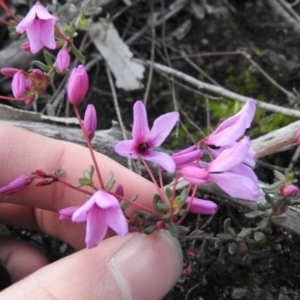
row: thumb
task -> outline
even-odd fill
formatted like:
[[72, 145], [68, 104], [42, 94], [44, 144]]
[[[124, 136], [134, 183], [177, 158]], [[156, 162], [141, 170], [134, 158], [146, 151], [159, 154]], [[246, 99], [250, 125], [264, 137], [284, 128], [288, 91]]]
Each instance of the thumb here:
[[84, 249], [43, 268], [11, 286], [0, 293], [1, 299], [125, 299], [161, 299], [172, 287], [176, 282], [182, 271], [182, 256], [180, 246], [177, 240], [171, 236], [167, 230], [160, 230], [150, 235], [146, 235], [139, 233], [133, 233], [121, 238], [117, 236], [108, 239], [100, 243], [98, 247], [91, 249]]

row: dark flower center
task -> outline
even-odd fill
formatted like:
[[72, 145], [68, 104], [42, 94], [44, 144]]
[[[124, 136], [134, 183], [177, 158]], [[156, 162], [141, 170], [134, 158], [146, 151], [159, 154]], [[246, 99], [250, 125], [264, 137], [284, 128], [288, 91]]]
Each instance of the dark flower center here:
[[138, 147], [139, 152], [143, 153], [143, 152], [147, 151], [148, 147], [149, 149], [149, 144], [147, 142], [143, 142], [139, 144]]

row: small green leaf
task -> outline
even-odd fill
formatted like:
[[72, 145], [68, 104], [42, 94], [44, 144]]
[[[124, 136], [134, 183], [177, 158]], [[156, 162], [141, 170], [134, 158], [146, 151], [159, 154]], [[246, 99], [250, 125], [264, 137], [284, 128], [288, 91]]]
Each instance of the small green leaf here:
[[218, 262], [221, 264], [225, 264], [224, 251], [224, 247], [223, 247], [219, 249], [221, 250], [220, 251], [218, 257]]
[[184, 236], [188, 234], [190, 230], [189, 229], [189, 228], [182, 226], [178, 225], [180, 226], [177, 226], [178, 235], [180, 236]]
[[94, 8], [87, 10], [84, 11], [84, 14], [87, 16], [93, 16], [98, 15], [102, 13], [102, 8], [98, 7], [100, 8]]
[[244, 240], [246, 238], [251, 234], [252, 230], [252, 228], [243, 228], [237, 235], [237, 237]]
[[179, 237], [179, 233], [176, 225], [172, 222], [170, 222], [169, 225], [169, 230], [172, 236], [176, 237], [177, 238]]
[[84, 178], [86, 178], [90, 179], [90, 172], [85, 170], [84, 172], [83, 170], [83, 174]]
[[83, 64], [85, 64], [86, 60], [83, 54], [77, 49], [73, 43], [72, 42], [71, 46], [73, 54], [74, 54], [79, 61]]
[[157, 206], [159, 210], [159, 212], [165, 212], [169, 210], [170, 208], [170, 206], [168, 204], [160, 202], [161, 203], [157, 203]]
[[277, 181], [275, 182], [270, 185], [263, 187], [262, 189], [265, 193], [274, 192], [272, 191], [277, 190], [280, 185], [282, 185], [282, 182], [281, 181]]
[[69, 29], [67, 35], [70, 39], [72, 39], [76, 31], [76, 25], [72, 22], [69, 27]]
[[264, 233], [257, 231], [254, 233], [254, 240], [256, 241], [260, 241], [265, 239], [265, 237]]
[[234, 242], [230, 244], [228, 248], [228, 253], [232, 255], [233, 255], [237, 252], [237, 248], [238, 246], [236, 242]]
[[130, 203], [125, 201], [121, 201], [121, 208], [124, 210], [128, 208], [129, 208], [130, 204]]
[[49, 72], [51, 69], [52, 68], [43, 63], [39, 61], [32, 61], [32, 64], [36, 66], [42, 70], [46, 72]]
[[198, 229], [193, 231], [188, 235], [191, 236], [199, 236], [203, 234], [205, 232], [201, 230], [199, 230]]
[[264, 203], [266, 204], [259, 205], [259, 209], [260, 209], [264, 211], [273, 207], [272, 206], [270, 203]]
[[233, 237], [229, 234], [217, 234], [217, 237], [223, 242], [232, 241], [233, 239]]
[[281, 224], [285, 222], [288, 218], [286, 215], [283, 214], [279, 216], [274, 216], [270, 219], [276, 224]]
[[143, 233], [148, 235], [152, 233], [157, 229], [155, 225], [149, 225], [149, 226], [144, 229], [143, 228]]
[[130, 200], [133, 202], [137, 200], [138, 198], [138, 194], [135, 194]]
[[244, 214], [245, 216], [246, 217], [250, 219], [255, 219], [253, 218], [259, 217], [265, 215], [265, 213], [261, 211], [257, 210], [255, 211], [254, 211]]
[[279, 180], [281, 181], [285, 181], [286, 178], [284, 174], [276, 170], [274, 170], [274, 177]]
[[183, 189], [181, 193], [180, 194], [180, 200], [182, 204], [186, 199], [188, 197], [188, 193], [187, 189]]
[[91, 183], [90, 179], [86, 178], [79, 178], [78, 181], [79, 179], [79, 184], [82, 186], [86, 185], [90, 185]]
[[261, 220], [257, 225], [257, 229], [262, 230], [263, 230], [267, 227], [269, 223], [269, 219], [265, 218]]
[[162, 216], [161, 219], [165, 221], [169, 221], [171, 219], [171, 215], [170, 214], [166, 214]]
[[51, 67], [53, 66], [53, 62], [51, 54], [47, 51], [43, 51], [44, 57], [45, 60], [47, 65]]
[[156, 215], [151, 214], [147, 216], [146, 215], [145, 219], [150, 222], [157, 222], [161, 220], [161, 218], [160, 217]]
[[165, 194], [168, 199], [170, 200], [172, 195], [172, 191], [168, 186], [165, 190]]
[[229, 226], [228, 232], [229, 230], [229, 234], [230, 234], [234, 237], [236, 237], [237, 236], [235, 231], [234, 228], [230, 227]]
[[223, 242], [219, 239], [217, 239], [214, 244], [215, 248], [219, 249], [223, 247]]
[[231, 221], [231, 220], [232, 219], [229, 218], [225, 219], [224, 224], [224, 233], [227, 234], [229, 233], [229, 229]]

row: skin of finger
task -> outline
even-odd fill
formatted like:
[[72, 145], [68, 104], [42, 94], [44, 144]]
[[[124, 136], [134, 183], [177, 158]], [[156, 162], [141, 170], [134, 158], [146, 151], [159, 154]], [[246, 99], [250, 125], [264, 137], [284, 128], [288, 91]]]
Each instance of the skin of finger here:
[[48, 264], [48, 261], [44, 254], [43, 254], [35, 247], [26, 242], [7, 237], [0, 236], [0, 257], [4, 265], [8, 271], [10, 275], [11, 279], [13, 283], [18, 281], [29, 275], [34, 272]]
[[[6, 125], [0, 124], [0, 140], [6, 142], [0, 144], [0, 162], [1, 168], [0, 187], [11, 181], [18, 176], [24, 174], [28, 174], [37, 169], [52, 172], [62, 167], [65, 171], [62, 179], [73, 184], [78, 182], [78, 177], [82, 176], [82, 171], [87, 170], [92, 163], [88, 150], [84, 147], [70, 143], [55, 140], [32, 133], [25, 130]], [[32, 185], [21, 191], [16, 193], [6, 200], [0, 194], [0, 199], [3, 202], [26, 205], [35, 209], [33, 214], [23, 207], [19, 208], [26, 213], [21, 220], [22, 225], [27, 222], [32, 227], [33, 223], [36, 222], [36, 227], [52, 235], [70, 243], [70, 231], [78, 230], [78, 224], [62, 221], [58, 222], [50, 211], [58, 212], [59, 209], [84, 203], [86, 200], [86, 195], [73, 190], [66, 188], [59, 184], [43, 187], [36, 187]], [[150, 207], [155, 189], [152, 183], [125, 168], [109, 158], [99, 153], [95, 154], [103, 175], [104, 181], [108, 178], [110, 170], [114, 172], [116, 181], [123, 185], [126, 197], [130, 198], [134, 195], [138, 193], [139, 197], [138, 202], [146, 206]], [[12, 219], [8, 216], [17, 214], [15, 211], [10, 213], [9, 206], [5, 207], [5, 218], [2, 210], [2, 206], [0, 204], [0, 222], [3, 218]], [[72, 239], [71, 244], [77, 247], [76, 242]], [[19, 221], [14, 219], [12, 221], [16, 226]], [[80, 236], [80, 244], [82, 244], [83, 236]]]
[[[19, 282], [4, 290], [0, 295], [4, 299], [110, 299], [137, 299], [150, 300], [161, 299], [172, 287], [176, 283], [182, 267], [182, 260], [179, 244], [175, 239], [164, 234], [156, 233], [149, 236], [139, 233], [134, 233], [122, 238], [117, 236], [108, 239], [99, 244], [96, 248], [82, 250], [43, 268]], [[116, 277], [116, 272], [122, 274], [122, 279], [118, 274]]]

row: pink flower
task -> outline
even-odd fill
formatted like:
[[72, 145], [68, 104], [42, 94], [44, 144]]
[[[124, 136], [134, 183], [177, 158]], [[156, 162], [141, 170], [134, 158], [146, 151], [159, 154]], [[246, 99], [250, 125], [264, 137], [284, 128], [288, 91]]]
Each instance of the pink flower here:
[[179, 152], [175, 153], [171, 156], [175, 163], [176, 167], [176, 169], [180, 169], [185, 166], [192, 165], [193, 163], [194, 162], [204, 156], [204, 152], [203, 151], [199, 149], [194, 145], [194, 146], [189, 147]]
[[[217, 208], [217, 204], [213, 202], [208, 200], [204, 200], [196, 198], [193, 198], [192, 204], [191, 205], [189, 209], [189, 213], [190, 212], [198, 214], [213, 214], [215, 213]], [[190, 203], [192, 198], [191, 197], [187, 197], [186, 201], [188, 204]]]
[[25, 76], [22, 71], [17, 71], [13, 77], [12, 84], [12, 91], [15, 98], [21, 98], [26, 89], [26, 80]]
[[89, 86], [89, 81], [87, 73], [85, 69], [82, 65], [77, 66], [79, 67], [73, 69], [67, 86], [67, 92], [70, 103], [74, 105], [78, 105], [85, 97], [87, 93]]
[[19, 34], [23, 34], [26, 30], [30, 43], [30, 48], [32, 53], [34, 54], [40, 51], [44, 46], [50, 49], [55, 49], [56, 45], [54, 37], [54, 33], [56, 18], [47, 11], [47, 10], [41, 3], [37, 2], [31, 9], [24, 19], [17, 25], [16, 30]]
[[97, 116], [95, 108], [92, 104], [89, 104], [86, 109], [83, 122], [84, 128], [88, 136], [89, 140], [92, 140], [93, 136], [94, 137], [97, 126]]
[[299, 190], [300, 189], [296, 186], [291, 184], [286, 186], [281, 186], [280, 189], [281, 194], [285, 197], [294, 197], [298, 194]]
[[30, 42], [25, 42], [21, 44], [21, 46], [22, 50], [26, 52], [30, 52], [31, 49]]
[[87, 248], [94, 248], [99, 242], [103, 240], [109, 227], [119, 235], [124, 237], [128, 232], [128, 226], [127, 221], [116, 198], [105, 191], [100, 190], [95, 192], [89, 200], [80, 207], [71, 207], [60, 210], [59, 212], [61, 220], [67, 220], [71, 218], [73, 222], [87, 222], [86, 229], [86, 235], [85, 240]]
[[205, 139], [205, 144], [208, 148], [209, 146], [220, 147], [225, 146], [231, 144], [239, 139], [245, 133], [246, 129], [250, 128], [251, 123], [255, 113], [256, 107], [255, 101], [253, 99], [249, 99], [239, 113], [227, 119], [220, 124], [216, 130]]
[[133, 139], [119, 142], [114, 149], [119, 155], [136, 159], [140, 157], [146, 160], [154, 162], [158, 164], [168, 172], [175, 172], [175, 164], [172, 158], [168, 155], [164, 153], [152, 150], [156, 147], [160, 146], [172, 130], [179, 118], [179, 114], [177, 112], [173, 112], [165, 114], [156, 119], [151, 130], [149, 129], [147, 115], [145, 107], [141, 101], [137, 101], [134, 106], [134, 118], [132, 134]]
[[234, 197], [252, 200], [258, 199], [259, 194], [258, 179], [252, 170], [248, 167], [240, 163], [242, 163], [250, 148], [250, 141], [248, 137], [244, 137], [240, 142], [236, 143], [236, 145], [229, 149], [224, 150], [215, 160], [202, 169], [195, 167], [185, 167], [181, 169], [182, 176], [191, 183], [198, 185], [204, 184], [210, 182], [214, 182], [227, 193], [231, 196]]
[[9, 67], [5, 67], [1, 69], [1, 73], [5, 76], [9, 77], [13, 77], [19, 70], [19, 69]]
[[0, 188], [0, 194], [1, 194], [5, 195], [5, 199], [6, 199], [14, 193], [25, 188], [32, 182], [33, 178], [29, 176], [25, 175], [22, 175], [18, 177], [11, 182], [4, 186], [5, 187]]
[[66, 72], [70, 64], [70, 57], [69, 52], [65, 49], [61, 49], [58, 53], [56, 60], [56, 63], [57, 67], [60, 72]]

